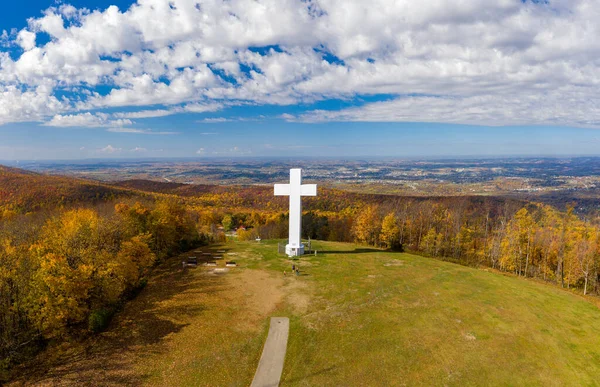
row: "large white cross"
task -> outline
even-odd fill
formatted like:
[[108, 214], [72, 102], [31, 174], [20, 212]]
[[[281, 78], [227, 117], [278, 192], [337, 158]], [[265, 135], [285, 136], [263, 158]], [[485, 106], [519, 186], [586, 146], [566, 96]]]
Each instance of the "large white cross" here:
[[286, 255], [293, 256], [302, 255], [304, 252], [304, 246], [301, 242], [301, 229], [302, 213], [301, 196], [317, 196], [317, 184], [301, 184], [301, 169], [290, 169], [290, 184], [274, 184], [274, 196], [289, 196], [289, 240], [286, 246]]

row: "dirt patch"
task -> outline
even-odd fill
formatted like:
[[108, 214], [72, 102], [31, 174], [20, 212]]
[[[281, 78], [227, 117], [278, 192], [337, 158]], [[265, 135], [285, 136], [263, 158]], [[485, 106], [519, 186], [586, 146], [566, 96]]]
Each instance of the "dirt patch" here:
[[300, 314], [305, 314], [307, 311], [310, 304], [311, 299], [311, 295], [310, 288], [307, 283], [298, 279], [299, 278], [291, 277], [287, 279], [287, 282], [284, 289], [286, 295], [286, 302], [291, 306], [295, 313]]
[[284, 279], [267, 272], [258, 270], [244, 269], [227, 278], [227, 282], [229, 290], [222, 296], [224, 302], [241, 303], [244, 307], [245, 317], [241, 324], [247, 328], [255, 328], [262, 323], [283, 300], [284, 294], [282, 287], [284, 283]]
[[404, 261], [395, 259], [393, 260], [388, 262], [383, 265], [387, 267], [392, 266], [402, 266], [404, 265]]
[[464, 338], [469, 341], [474, 341], [476, 340], [476, 336], [473, 333], [469, 332], [465, 334], [464, 333]]

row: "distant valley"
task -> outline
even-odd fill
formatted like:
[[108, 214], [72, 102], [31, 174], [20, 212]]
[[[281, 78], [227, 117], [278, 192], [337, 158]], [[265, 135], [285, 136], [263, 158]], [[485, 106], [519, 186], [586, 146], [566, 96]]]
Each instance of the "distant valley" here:
[[420, 196], [498, 195], [548, 203], [563, 209], [571, 203], [580, 214], [594, 212], [599, 209], [600, 187], [600, 157], [578, 157], [574, 158], [508, 158], [472, 159], [408, 160], [387, 158], [353, 159], [302, 158], [294, 160], [284, 158], [274, 159], [251, 158], [241, 159], [208, 159], [106, 160], [89, 160], [54, 162], [31, 161], [4, 163], [36, 172], [69, 176], [109, 182], [133, 179], [139, 179], [184, 184], [239, 185], [263, 185], [285, 180], [290, 167], [302, 167], [307, 180], [326, 186], [364, 193], [381, 193]]

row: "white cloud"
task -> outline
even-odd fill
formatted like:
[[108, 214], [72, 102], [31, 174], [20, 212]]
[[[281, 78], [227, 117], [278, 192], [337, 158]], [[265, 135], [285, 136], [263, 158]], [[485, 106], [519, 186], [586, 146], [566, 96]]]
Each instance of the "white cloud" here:
[[23, 29], [18, 33], [16, 41], [18, 45], [26, 51], [33, 49], [36, 45], [36, 34], [29, 31], [25, 29]]
[[197, 154], [205, 154], [205, 149], [203, 148], [201, 148], [197, 150], [196, 153]]
[[[47, 9], [42, 17], [30, 19], [26, 30], [2, 32], [1, 42], [25, 49], [16, 59], [0, 52], [0, 123], [50, 120], [50, 124], [81, 121], [103, 126], [92, 118], [77, 117], [87, 110], [139, 106], [144, 110], [114, 114], [106, 120], [153, 118], [171, 114], [211, 112], [236, 104], [286, 104], [306, 103], [331, 98], [351, 99], [358, 95], [395, 95], [393, 102], [378, 102], [336, 113], [317, 111], [301, 117], [282, 117], [288, 120], [368, 120], [453, 122], [501, 125], [516, 123], [597, 126], [600, 77], [600, 23], [600, 7], [597, 0], [556, 0], [551, 2], [466, 0], [457, 3], [449, 0], [418, 2], [390, 0], [319, 0], [203, 1], [199, 7], [197, 0], [141, 0], [123, 12], [113, 5], [104, 10], [89, 11], [66, 5]], [[51, 41], [35, 46], [37, 33], [49, 33]], [[250, 47], [277, 46], [259, 53]], [[110, 92], [101, 94], [93, 91], [100, 84]], [[61, 91], [79, 89], [75, 96]]]
[[186, 112], [195, 113], [214, 112], [219, 110], [223, 107], [221, 104], [213, 103], [204, 104], [198, 103], [194, 103], [196, 104], [189, 104], [185, 106], [184, 106], [182, 110]]
[[220, 117], [217, 118], [207, 118], [200, 120], [196, 121], [199, 123], [221, 123], [234, 121], [231, 119]]
[[544, 96], [525, 94], [509, 97], [488, 95], [467, 97], [402, 97], [390, 101], [371, 103], [363, 106], [335, 111], [316, 110], [297, 116], [286, 116], [287, 121], [315, 122], [338, 121], [387, 122], [442, 122], [460, 124], [471, 124], [492, 126], [503, 125], [569, 125], [579, 127], [600, 127], [600, 105], [592, 101], [584, 102], [567, 94], [558, 95], [551, 93]]
[[146, 110], [134, 112], [121, 112], [113, 114], [115, 117], [124, 118], [142, 119], [145, 118], [153, 118], [166, 116], [174, 114], [173, 110], [158, 109], [156, 110]]
[[146, 148], [140, 147], [136, 147], [132, 149], [130, 149], [130, 152], [146, 152], [147, 150]]
[[115, 128], [111, 128], [107, 129], [108, 132], [119, 133], [139, 134], [148, 135], [174, 135], [179, 134], [179, 132], [169, 131], [153, 131], [146, 129], [129, 128], [117, 127], [113, 127]]
[[122, 148], [116, 148], [111, 145], [107, 145], [106, 147], [100, 149], [99, 151], [103, 153], [109, 153], [109, 154], [121, 152]]
[[11, 45], [9, 32], [5, 30], [2, 30], [2, 32], [0, 35], [0, 47], [8, 47]]
[[[38, 121], [42, 121], [46, 116], [61, 112], [68, 108], [64, 101], [61, 101], [51, 94], [51, 88], [41, 85], [37, 87], [23, 90], [15, 85], [2, 85], [2, 79], [0, 76], [0, 125], [11, 122]], [[2, 55], [0, 52], [0, 64], [2, 61]]]
[[148, 131], [143, 129], [129, 128], [111, 128], [107, 130], [108, 132], [119, 133], [129, 133], [140, 134], [144, 134], [148, 133]]
[[43, 124], [46, 126], [63, 127], [112, 127], [119, 128], [124, 126], [133, 125], [132, 121], [128, 119], [110, 119], [108, 115], [103, 113], [94, 114], [87, 112], [82, 114], [56, 115], [49, 121]]
[[132, 112], [119, 112], [112, 114], [118, 118], [132, 118], [136, 119], [145, 118], [153, 118], [166, 116], [183, 113], [195, 113], [214, 112], [222, 109], [224, 105], [217, 103], [195, 103], [181, 106], [172, 107], [168, 109], [145, 110]]

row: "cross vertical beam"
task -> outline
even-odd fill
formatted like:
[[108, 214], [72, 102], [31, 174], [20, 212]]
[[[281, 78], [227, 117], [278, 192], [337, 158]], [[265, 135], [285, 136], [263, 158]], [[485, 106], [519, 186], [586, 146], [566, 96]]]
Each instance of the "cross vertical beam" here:
[[317, 196], [317, 186], [314, 184], [301, 185], [301, 169], [290, 169], [290, 184], [275, 184], [274, 189], [275, 196], [289, 196], [289, 238], [285, 253], [289, 256], [295, 256], [304, 254], [304, 246], [301, 242], [302, 210], [301, 196]]

